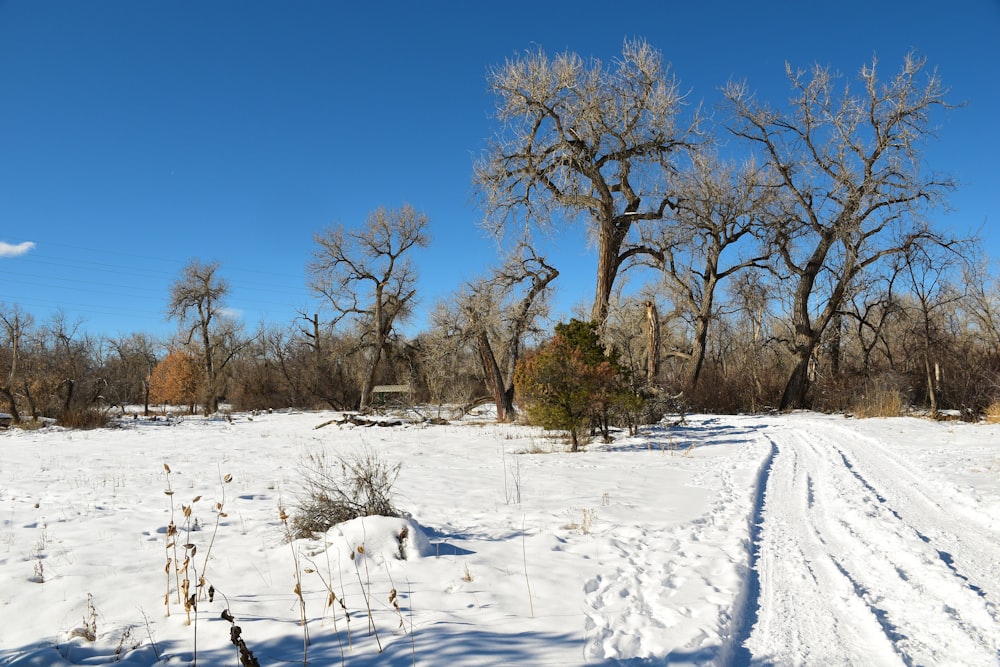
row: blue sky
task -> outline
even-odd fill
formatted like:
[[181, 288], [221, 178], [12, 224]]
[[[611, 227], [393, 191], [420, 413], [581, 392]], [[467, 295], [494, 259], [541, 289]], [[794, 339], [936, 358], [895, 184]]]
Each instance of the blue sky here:
[[[941, 222], [961, 233], [980, 228], [989, 254], [1000, 258], [1000, 237], [993, 231], [1000, 217], [1000, 0], [962, 0], [946, 5], [926, 0], [725, 2], [639, 0], [625, 3], [532, 1], [491, 2], [125, 1], [0, 0], [0, 302], [18, 304], [43, 322], [59, 308], [91, 334], [117, 335], [140, 331], [164, 337], [175, 329], [164, 317], [169, 287], [189, 259], [217, 260], [232, 289], [229, 304], [251, 328], [261, 320], [284, 326], [320, 304], [305, 288], [305, 267], [314, 248], [313, 233], [333, 224], [357, 225], [376, 207], [409, 203], [430, 217], [431, 246], [414, 256], [421, 276], [419, 324], [434, 302], [494, 264], [497, 246], [481, 232], [471, 196], [471, 163], [495, 129], [485, 75], [491, 66], [538, 46], [551, 53], [568, 50], [607, 61], [619, 54], [625, 38], [643, 37], [661, 51], [695, 102], [716, 103], [727, 79], [745, 79], [763, 98], [779, 103], [789, 96], [783, 63], [806, 67], [818, 61], [851, 76], [877, 53], [884, 74], [894, 73], [908, 50], [916, 49], [938, 68], [952, 100], [968, 105], [949, 114], [926, 154], [929, 165], [961, 181]], [[592, 300], [595, 262], [578, 229], [545, 241], [552, 260], [560, 270], [558, 305], [562, 313]]]

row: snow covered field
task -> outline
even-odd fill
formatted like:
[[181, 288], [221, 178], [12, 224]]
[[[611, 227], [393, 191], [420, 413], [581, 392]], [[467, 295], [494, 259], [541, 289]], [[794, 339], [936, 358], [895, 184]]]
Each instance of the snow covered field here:
[[[185, 418], [176, 424], [130, 420], [121, 428], [76, 433], [57, 429], [0, 431], [0, 665], [191, 665], [240, 665], [230, 632], [233, 622], [261, 665], [302, 664], [304, 645], [295, 575], [300, 572], [312, 665], [1000, 665], [1000, 427], [903, 419], [859, 421], [807, 413], [777, 416], [694, 417], [683, 427], [652, 426], [639, 435], [569, 455], [539, 430], [481, 422], [391, 427], [317, 426], [337, 416], [331, 413], [294, 413], [220, 419]], [[410, 515], [408, 522], [366, 519], [312, 540], [284, 541], [280, 507], [292, 510], [301, 487], [300, 462], [307, 454], [324, 450], [333, 455], [367, 451], [403, 466], [396, 485], [396, 504]], [[189, 625], [166, 566], [171, 502], [183, 543], [193, 544], [192, 567], [214, 587], [213, 600], [201, 599]], [[198, 529], [188, 534], [180, 505], [189, 505]], [[346, 608], [328, 607], [328, 583]], [[169, 617], [163, 600], [170, 580]]]

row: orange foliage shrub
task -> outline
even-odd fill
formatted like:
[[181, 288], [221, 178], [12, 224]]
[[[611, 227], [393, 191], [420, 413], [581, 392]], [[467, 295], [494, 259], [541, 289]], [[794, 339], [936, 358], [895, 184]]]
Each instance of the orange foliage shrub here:
[[193, 410], [194, 406], [197, 402], [201, 385], [201, 371], [196, 359], [191, 354], [178, 350], [171, 352], [159, 363], [154, 367], [150, 377], [150, 398], [152, 402], [173, 405], [186, 405]]

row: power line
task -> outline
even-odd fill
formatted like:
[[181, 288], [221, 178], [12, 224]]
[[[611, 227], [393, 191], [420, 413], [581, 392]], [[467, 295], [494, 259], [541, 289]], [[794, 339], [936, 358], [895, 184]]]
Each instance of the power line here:
[[[150, 271], [147, 266], [137, 270], [142, 272], [157, 273], [172, 277], [177, 277], [180, 271], [189, 261], [179, 261], [175, 258], [137, 254], [56, 243], [45, 242], [45, 247], [51, 246], [60, 247], [65, 249], [112, 256], [116, 258], [127, 257], [140, 260], [160, 262], [169, 265], [170, 269], [156, 270]], [[247, 267], [219, 261], [222, 277], [231, 272], [241, 272], [284, 279], [299, 281], [304, 278], [304, 274], [295, 276], [284, 273], [279, 273], [263, 270], [259, 267]], [[34, 257], [42, 257], [56, 259], [67, 262], [77, 262], [81, 264], [91, 264], [95, 266], [103, 266], [115, 270], [122, 268], [119, 264], [109, 264], [84, 260], [77, 258], [66, 258], [33, 252], [21, 258], [30, 259]], [[291, 289], [288, 285], [279, 287]], [[124, 267], [130, 269], [135, 267]]]

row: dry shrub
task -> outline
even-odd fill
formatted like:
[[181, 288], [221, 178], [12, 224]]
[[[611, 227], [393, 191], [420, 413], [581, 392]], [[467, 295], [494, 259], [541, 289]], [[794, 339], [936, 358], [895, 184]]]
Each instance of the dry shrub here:
[[72, 408], [63, 412], [59, 419], [59, 425], [68, 428], [85, 430], [101, 428], [107, 427], [111, 421], [111, 417], [106, 410], [87, 408]]
[[25, 431], [31, 431], [43, 429], [47, 426], [47, 422], [42, 418], [34, 419], [29, 418], [27, 419], [22, 419], [20, 423], [12, 425], [11, 427], [15, 427]]
[[995, 400], [987, 406], [983, 411], [983, 417], [987, 423], [994, 424], [1000, 423], [1000, 400]]
[[703, 373], [695, 392], [684, 397], [689, 410], [719, 414], [757, 413], [768, 411], [779, 404], [783, 387], [784, 379], [776, 373], [757, 376], [728, 371], [724, 373], [717, 369], [710, 369]]
[[392, 489], [401, 468], [401, 463], [388, 463], [371, 450], [366, 449], [349, 456], [340, 455], [332, 458], [324, 451], [308, 453], [300, 465], [306, 489], [299, 499], [291, 523], [291, 535], [293, 539], [307, 538], [327, 531], [334, 525], [360, 517], [371, 516], [399, 517], [401, 513], [392, 502]]
[[898, 417], [903, 413], [904, 405], [903, 396], [897, 389], [884, 387], [873, 387], [860, 395], [853, 405], [851, 411], [858, 418], [888, 417]]

